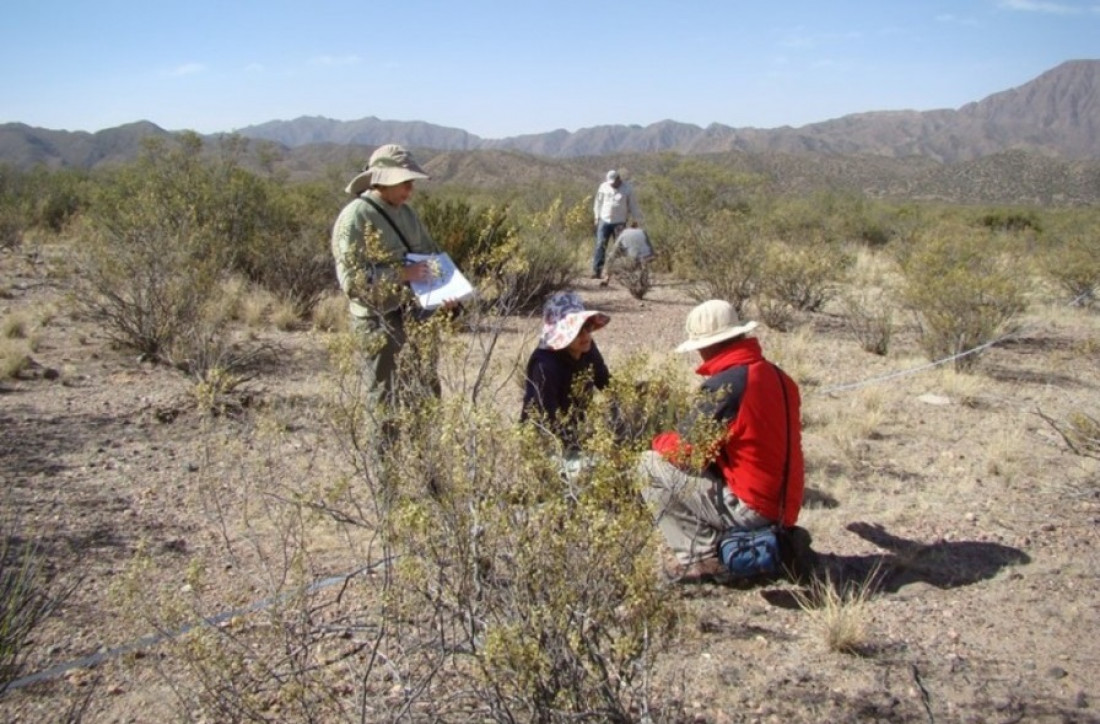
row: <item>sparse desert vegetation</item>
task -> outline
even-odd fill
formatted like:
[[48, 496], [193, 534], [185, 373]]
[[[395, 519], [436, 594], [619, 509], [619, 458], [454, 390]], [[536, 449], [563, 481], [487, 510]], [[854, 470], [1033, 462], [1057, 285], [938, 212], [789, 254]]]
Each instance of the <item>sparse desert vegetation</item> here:
[[[583, 278], [591, 245], [589, 183], [513, 189], [507, 200], [480, 188], [425, 185], [413, 199], [427, 225], [479, 287], [480, 298], [454, 320], [435, 317], [415, 331], [415, 349], [441, 358], [443, 398], [394, 412], [364, 406], [357, 354], [329, 268], [328, 227], [341, 205], [340, 181], [296, 183], [250, 171], [187, 136], [180, 145], [152, 143], [141, 161], [94, 173], [4, 171], [0, 260], [1, 590], [12, 593], [0, 613], [0, 711], [8, 721], [837, 721], [1096, 721], [1100, 651], [1087, 634], [1100, 624], [1095, 595], [1100, 547], [1100, 326], [1088, 256], [1100, 256], [1100, 215], [1094, 208], [986, 207], [875, 200], [840, 194], [780, 194], [754, 176], [698, 160], [668, 165], [659, 177], [634, 171], [659, 257], [644, 293]], [[810, 582], [678, 588], [660, 581], [661, 543], [637, 494], [633, 463], [653, 432], [667, 426], [692, 389], [694, 359], [672, 354], [692, 304], [721, 295], [760, 322], [764, 348], [803, 388], [808, 493], [801, 523], [813, 534], [820, 565]], [[594, 400], [585, 440], [598, 465], [578, 482], [560, 479], [537, 429], [517, 426], [523, 363], [537, 336], [539, 303], [547, 293], [568, 286], [613, 318], [596, 338], [615, 375], [612, 387]], [[382, 417], [396, 434], [388, 446], [377, 445]]]

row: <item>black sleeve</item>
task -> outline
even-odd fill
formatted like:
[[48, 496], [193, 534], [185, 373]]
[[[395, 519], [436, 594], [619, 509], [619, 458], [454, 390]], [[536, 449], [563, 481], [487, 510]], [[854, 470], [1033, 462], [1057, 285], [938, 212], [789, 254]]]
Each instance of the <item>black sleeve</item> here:
[[521, 420], [525, 420], [538, 410], [548, 422], [553, 422], [557, 417], [561, 403], [568, 391], [563, 385], [563, 377], [555, 367], [551, 358], [535, 353], [528, 362]]
[[593, 341], [590, 353], [592, 357], [593, 373], [593, 380], [594, 384], [597, 389], [604, 389], [609, 385], [610, 379], [609, 369], [606, 364], [594, 341]]
[[703, 383], [700, 394], [693, 407], [683, 419], [677, 430], [682, 436], [686, 436], [700, 417], [707, 417], [723, 423], [728, 423], [737, 417], [747, 382], [747, 366], [737, 366], [724, 371], [709, 378]]

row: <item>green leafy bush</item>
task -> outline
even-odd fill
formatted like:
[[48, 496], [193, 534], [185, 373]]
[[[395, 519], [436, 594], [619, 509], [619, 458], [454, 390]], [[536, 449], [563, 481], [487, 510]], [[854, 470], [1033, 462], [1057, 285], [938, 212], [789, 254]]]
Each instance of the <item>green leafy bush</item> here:
[[1040, 258], [1040, 264], [1047, 275], [1067, 293], [1072, 303], [1081, 306], [1092, 303], [1100, 286], [1100, 223], [1083, 219], [1059, 229], [1045, 238], [1046, 245]]
[[795, 310], [813, 312], [819, 311], [836, 293], [841, 284], [846, 281], [848, 272], [854, 262], [854, 256], [843, 249], [839, 244], [826, 242], [820, 234], [813, 234], [811, 239], [798, 244], [775, 242], [767, 245], [760, 286], [763, 296], [788, 304]]
[[766, 260], [766, 250], [750, 220], [738, 213], [726, 212], [712, 215], [699, 223], [693, 223], [682, 230], [684, 240], [675, 250], [678, 270], [691, 282], [690, 296], [695, 300], [720, 299], [728, 300], [742, 316], [746, 302], [756, 294], [762, 283]]
[[943, 224], [918, 233], [913, 246], [901, 260], [905, 278], [903, 294], [905, 302], [917, 315], [920, 323], [922, 346], [932, 360], [966, 354], [953, 360], [955, 368], [963, 372], [973, 367], [981, 352], [969, 352], [996, 339], [1010, 329], [1013, 322], [1026, 308], [1027, 280], [1019, 260], [1004, 252], [1003, 241], [996, 233], [959, 224]]

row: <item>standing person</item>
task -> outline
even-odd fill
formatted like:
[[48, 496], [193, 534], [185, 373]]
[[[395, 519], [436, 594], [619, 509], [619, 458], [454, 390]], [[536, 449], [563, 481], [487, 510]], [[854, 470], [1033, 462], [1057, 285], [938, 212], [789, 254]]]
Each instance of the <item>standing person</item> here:
[[547, 426], [549, 430], [560, 442], [566, 459], [576, 456], [581, 448], [578, 434], [583, 410], [594, 390], [606, 388], [610, 380], [609, 370], [591, 334], [611, 321], [607, 314], [593, 310], [586, 310], [579, 295], [574, 292], [561, 292], [551, 296], [544, 305], [542, 330], [538, 346], [532, 353], [527, 363], [524, 395], [520, 421], [531, 420]]
[[[406, 322], [417, 309], [409, 288], [410, 282], [425, 282], [431, 279], [432, 270], [429, 262], [405, 263], [406, 253], [441, 253], [441, 248], [431, 237], [416, 213], [407, 203], [413, 193], [415, 181], [429, 178], [407, 150], [398, 145], [388, 144], [380, 147], [372, 154], [365, 170], [353, 178], [345, 190], [354, 197], [341, 211], [333, 227], [331, 242], [339, 282], [349, 301], [352, 329], [367, 340], [365, 369], [368, 399], [372, 405], [392, 405], [398, 401], [397, 380], [398, 356], [407, 343]], [[433, 366], [423, 381], [435, 394], [439, 394], [440, 385]], [[454, 308], [454, 303], [447, 303], [444, 308]]]
[[624, 180], [619, 171], [610, 170], [596, 192], [593, 209], [596, 231], [596, 242], [592, 265], [592, 278], [597, 279], [602, 277], [608, 241], [620, 232], [629, 223], [633, 228], [642, 222], [642, 215], [637, 203], [632, 186]]
[[638, 467], [646, 482], [644, 496], [655, 508], [658, 525], [678, 561], [673, 570], [665, 571], [671, 579], [688, 584], [722, 579], [728, 573], [719, 557], [718, 544], [721, 534], [730, 529], [753, 530], [777, 523], [793, 527], [799, 515], [804, 487], [804, 462], [801, 444], [800, 397], [798, 386], [785, 372], [764, 358], [758, 339], [746, 335], [757, 326], [755, 322], [740, 323], [732, 305], [722, 300], [709, 300], [690, 310], [685, 325], [687, 340], [677, 347], [677, 352], [698, 351], [702, 361], [695, 371], [705, 378], [699, 398], [679, 426], [684, 435], [700, 417], [715, 421], [725, 434], [704, 457], [702, 469], [690, 467], [691, 445], [676, 431], [661, 432], [652, 441], [651, 450], [644, 453]]

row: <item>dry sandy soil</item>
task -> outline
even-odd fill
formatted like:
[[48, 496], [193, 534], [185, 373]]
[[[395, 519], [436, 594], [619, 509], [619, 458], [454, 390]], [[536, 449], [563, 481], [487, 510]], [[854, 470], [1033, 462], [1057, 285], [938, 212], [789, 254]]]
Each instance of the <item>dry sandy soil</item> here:
[[[674, 648], [657, 663], [656, 680], [681, 684], [688, 720], [703, 722], [1100, 722], [1100, 464], [1073, 453], [1040, 412], [1058, 422], [1077, 412], [1100, 413], [1100, 314], [1038, 299], [1015, 336], [985, 353], [973, 375], [959, 376], [922, 360], [912, 324], [904, 318], [887, 357], [862, 352], [836, 314], [814, 314], [794, 333], [761, 332], [763, 345], [803, 386], [809, 497], [800, 522], [811, 531], [823, 570], [842, 585], [873, 581], [858, 621], [867, 627], [852, 653], [829, 648], [827, 616], [798, 607], [795, 585], [786, 582], [743, 588], [712, 585], [669, 589], [683, 615]], [[41, 539], [59, 582], [82, 582], [36, 636], [25, 672], [51, 675], [0, 697], [0, 719], [21, 722], [57, 721], [81, 705], [86, 722], [137, 722], [186, 719], [157, 670], [165, 664], [157, 646], [105, 659], [92, 667], [54, 668], [137, 641], [150, 630], [118, 596], [138, 549], [151, 554], [156, 566], [144, 573], [166, 591], [187, 591], [189, 562], [217, 550], [227, 533], [217, 525], [218, 490], [229, 500], [236, 491], [235, 458], [252, 454], [250, 414], [210, 421], [187, 404], [190, 386], [180, 373], [110, 348], [100, 331], [71, 311], [69, 286], [39, 257], [0, 251], [0, 316], [18, 313], [49, 322], [35, 331], [34, 366], [0, 384], [0, 461], [4, 514]], [[325, 334], [266, 330], [252, 333], [278, 350], [249, 387], [251, 396], [284, 420], [277, 475], [314, 475], [330, 457], [323, 422], [311, 411], [325, 384]], [[582, 280], [579, 287], [589, 305], [610, 312], [614, 321], [596, 337], [612, 367], [638, 350], [670, 355], [692, 303], [681, 286], [661, 277], [644, 300]], [[225, 581], [224, 611], [250, 603], [233, 581], [253, 574], [228, 565], [213, 578]], [[530, 343], [537, 322], [517, 318], [510, 334], [516, 349]], [[332, 576], [346, 571], [348, 562], [335, 555], [317, 566]]]

